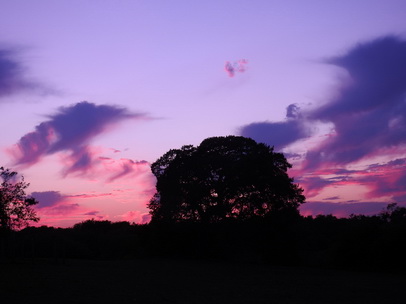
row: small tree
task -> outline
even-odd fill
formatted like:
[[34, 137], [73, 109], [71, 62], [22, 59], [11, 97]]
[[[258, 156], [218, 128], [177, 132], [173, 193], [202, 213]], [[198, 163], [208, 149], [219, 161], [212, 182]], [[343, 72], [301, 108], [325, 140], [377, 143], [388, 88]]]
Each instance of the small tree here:
[[149, 204], [153, 221], [173, 221], [218, 222], [228, 218], [242, 220], [257, 217], [263, 217], [281, 211], [289, 211], [298, 212], [298, 208], [305, 200], [300, 187], [293, 183], [293, 179], [288, 176], [287, 171], [291, 166], [282, 153], [274, 153], [273, 148], [244, 137], [228, 136], [208, 138], [197, 147], [189, 145], [168, 152], [151, 165], [151, 170], [157, 179], [156, 192]]
[[0, 230], [7, 230], [18, 229], [27, 226], [29, 221], [39, 222], [39, 220], [32, 206], [38, 203], [34, 198], [26, 195], [25, 190], [30, 184], [26, 183], [23, 176], [18, 179], [17, 172], [16, 172], [0, 167], [0, 176], [2, 180], [0, 188]]

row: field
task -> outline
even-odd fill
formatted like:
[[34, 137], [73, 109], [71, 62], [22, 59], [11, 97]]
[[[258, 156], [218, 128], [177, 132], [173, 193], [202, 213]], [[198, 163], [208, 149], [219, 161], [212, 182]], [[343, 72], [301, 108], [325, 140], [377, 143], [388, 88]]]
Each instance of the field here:
[[171, 303], [193, 304], [208, 303], [245, 303], [324, 303], [398, 303], [404, 300], [405, 277], [397, 274], [371, 273], [295, 267], [277, 267], [266, 265], [242, 263], [226, 263], [202, 261], [158, 259], [139, 259], [133, 260], [40, 260], [0, 262], [0, 302], [9, 304], [52, 303], [66, 304], [85, 303], [152, 303], [156, 304]]

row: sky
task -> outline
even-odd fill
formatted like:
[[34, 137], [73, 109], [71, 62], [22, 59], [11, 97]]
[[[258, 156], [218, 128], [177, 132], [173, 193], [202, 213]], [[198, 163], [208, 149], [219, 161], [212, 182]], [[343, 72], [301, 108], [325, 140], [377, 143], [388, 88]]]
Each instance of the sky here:
[[26, 191], [40, 202], [35, 209], [42, 220], [37, 224], [66, 227], [88, 219], [145, 223], [149, 220], [147, 204], [155, 190], [155, 180], [149, 166], [168, 150], [189, 144], [197, 145], [206, 138], [214, 136], [242, 135], [267, 144], [284, 153], [293, 167], [288, 173], [304, 188], [307, 201], [301, 208], [302, 215], [333, 214], [342, 218], [353, 214], [376, 214], [390, 202], [406, 205], [406, 4], [404, 0], [306, 1], [235, 0], [203, 1], [115, 1], [41, 0], [35, 1], [1, 0], [0, 34], [0, 108], [1, 114], [0, 165], [19, 172], [31, 186]]

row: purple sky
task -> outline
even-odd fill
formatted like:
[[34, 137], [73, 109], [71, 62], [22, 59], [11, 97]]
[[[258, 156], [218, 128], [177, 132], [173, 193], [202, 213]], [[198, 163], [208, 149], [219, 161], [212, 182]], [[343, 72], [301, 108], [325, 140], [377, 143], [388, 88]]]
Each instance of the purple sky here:
[[168, 150], [187, 144], [197, 145], [204, 139], [211, 136], [242, 135], [270, 144], [287, 155], [294, 166], [290, 173], [304, 188], [308, 203], [302, 207], [303, 214], [331, 213], [341, 216], [357, 213], [374, 214], [391, 202], [406, 204], [406, 7], [405, 1], [273, 1], [106, 1], [50, 0], [28, 1], [16, 0], [3, 3], [0, 24], [0, 107], [2, 111], [0, 149], [0, 164], [22, 173], [31, 184], [29, 191], [41, 201], [37, 208], [42, 224], [66, 227], [89, 218], [143, 222], [148, 220], [146, 204], [154, 192], [154, 180], [148, 166]]

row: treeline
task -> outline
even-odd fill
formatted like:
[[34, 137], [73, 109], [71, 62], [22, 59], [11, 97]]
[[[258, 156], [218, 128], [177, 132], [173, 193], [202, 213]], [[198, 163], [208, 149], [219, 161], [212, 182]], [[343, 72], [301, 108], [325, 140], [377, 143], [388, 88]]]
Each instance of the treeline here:
[[279, 214], [272, 217], [254, 219], [242, 222], [234, 220], [208, 224], [194, 223], [154, 223], [143, 225], [131, 224], [127, 222], [116, 222], [88, 220], [66, 229], [49, 227], [31, 227], [2, 236], [0, 244], [0, 255], [15, 258], [50, 258], [60, 261], [69, 258], [92, 259], [122, 259], [158, 257], [188, 259], [205, 259], [223, 261], [235, 261], [261, 263], [277, 265], [297, 265], [373, 271], [389, 271], [402, 272], [406, 271], [406, 209], [390, 204], [386, 211], [374, 216], [364, 216], [360, 215], [339, 219], [331, 215], [320, 215], [314, 218]]

